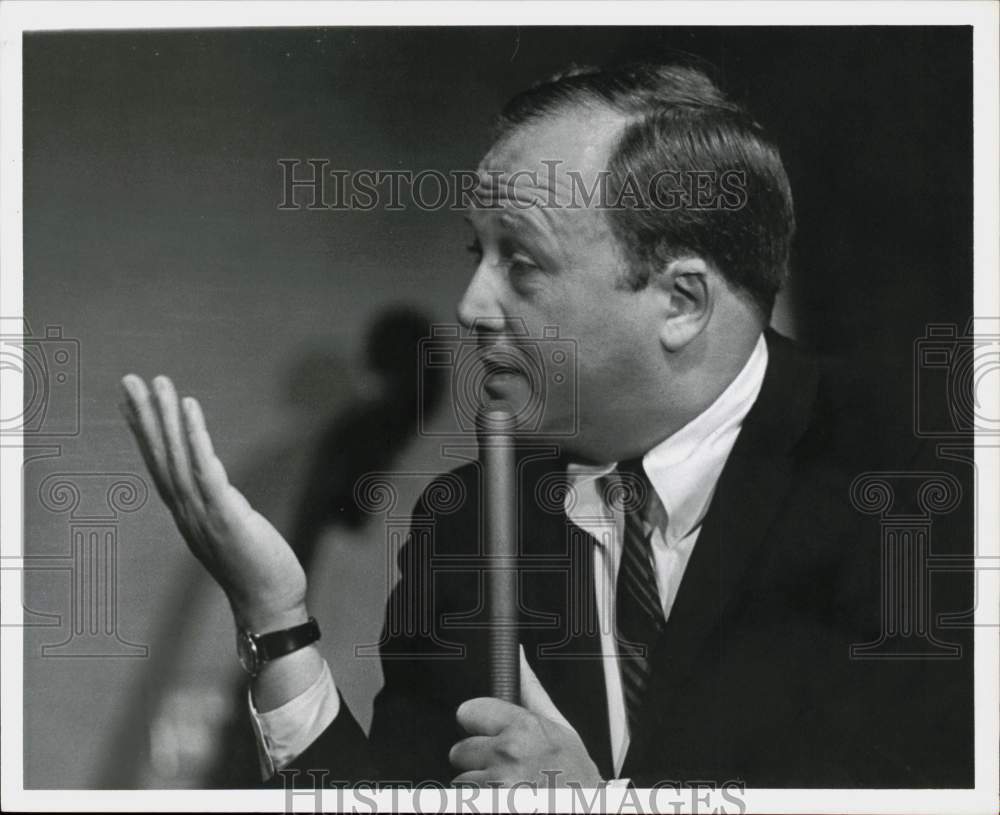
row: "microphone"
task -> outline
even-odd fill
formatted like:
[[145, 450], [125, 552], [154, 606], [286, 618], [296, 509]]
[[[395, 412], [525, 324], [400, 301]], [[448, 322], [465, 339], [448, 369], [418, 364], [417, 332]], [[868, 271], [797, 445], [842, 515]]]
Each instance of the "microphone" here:
[[515, 422], [513, 408], [505, 401], [491, 401], [482, 406], [479, 415], [479, 441], [483, 472], [486, 543], [485, 549], [489, 636], [489, 671], [491, 695], [514, 704], [520, 704], [520, 691], [517, 592], [516, 468], [513, 430]]

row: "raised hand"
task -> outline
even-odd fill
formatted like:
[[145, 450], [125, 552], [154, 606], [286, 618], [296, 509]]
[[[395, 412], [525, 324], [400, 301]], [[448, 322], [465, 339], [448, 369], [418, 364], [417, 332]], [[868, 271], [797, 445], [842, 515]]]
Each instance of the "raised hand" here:
[[291, 547], [263, 516], [254, 510], [240, 492], [230, 484], [224, 466], [215, 454], [198, 401], [190, 397], [179, 400], [173, 384], [165, 375], [154, 378], [151, 391], [140, 377], [131, 374], [122, 379], [122, 410], [161, 498], [169, 509], [186, 544], [226, 593], [238, 624], [258, 633], [289, 627], [305, 620], [306, 576]]

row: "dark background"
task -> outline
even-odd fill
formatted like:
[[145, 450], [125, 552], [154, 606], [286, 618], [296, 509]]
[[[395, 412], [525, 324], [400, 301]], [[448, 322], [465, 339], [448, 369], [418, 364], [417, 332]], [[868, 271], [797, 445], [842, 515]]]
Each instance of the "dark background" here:
[[[971, 28], [511, 28], [484, 29], [291, 29], [28, 34], [24, 42], [24, 311], [36, 335], [48, 325], [79, 341], [81, 433], [59, 441], [59, 456], [25, 466], [27, 554], [59, 556], [68, 550], [67, 518], [41, 507], [36, 495], [40, 480], [53, 473], [141, 472], [141, 465], [116, 410], [116, 381], [129, 370], [150, 377], [162, 371], [203, 402], [219, 453], [258, 506], [282, 528], [295, 496], [313, 430], [365, 389], [361, 338], [374, 316], [391, 303], [408, 302], [448, 321], [470, 271], [459, 214], [450, 212], [282, 212], [279, 158], [328, 158], [338, 168], [472, 169], [489, 143], [491, 118], [509, 95], [567, 64], [682, 59], [704, 66], [767, 127], [782, 151], [795, 194], [798, 224], [792, 286], [779, 311], [779, 323], [819, 351], [847, 354], [890, 395], [910, 393], [914, 343], [930, 322], [965, 322], [972, 313]], [[153, 500], [118, 524], [117, 605], [121, 637], [150, 646], [149, 659], [41, 657], [40, 645], [66, 639], [59, 629], [28, 629], [25, 657], [25, 782], [27, 787], [176, 786], [202, 782], [225, 750], [224, 723], [242, 714], [231, 700], [238, 681], [227, 609], [183, 549], [164, 509]], [[331, 623], [323, 641], [333, 657], [377, 629], [390, 573], [381, 550], [358, 537], [328, 541], [323, 596]], [[71, 597], [66, 579], [28, 569], [25, 604], [37, 611], [67, 615]], [[379, 678], [377, 665], [359, 662], [336, 676], [364, 721]], [[397, 465], [428, 474], [449, 465], [416, 448], [401, 452]]]

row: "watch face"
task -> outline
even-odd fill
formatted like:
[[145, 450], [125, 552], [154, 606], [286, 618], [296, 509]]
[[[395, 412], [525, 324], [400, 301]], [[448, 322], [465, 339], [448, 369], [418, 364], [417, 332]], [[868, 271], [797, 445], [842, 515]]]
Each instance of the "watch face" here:
[[236, 643], [237, 645], [237, 654], [240, 662], [245, 671], [251, 676], [255, 676], [259, 669], [259, 655], [257, 647], [252, 635], [241, 629], [237, 631]]

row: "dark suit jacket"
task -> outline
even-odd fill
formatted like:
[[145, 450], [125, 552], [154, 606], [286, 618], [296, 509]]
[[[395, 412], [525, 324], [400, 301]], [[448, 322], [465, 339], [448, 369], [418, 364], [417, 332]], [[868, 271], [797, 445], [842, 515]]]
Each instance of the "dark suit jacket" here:
[[[973, 785], [973, 701], [971, 636], [968, 627], [939, 628], [938, 615], [972, 609], [971, 575], [955, 571], [927, 578], [933, 597], [883, 592], [883, 573], [899, 591], [912, 583], [896, 559], [901, 545], [915, 564], [930, 532], [933, 556], [971, 552], [971, 470], [965, 463], [942, 459], [913, 435], [910, 403], [895, 404], [844, 368], [821, 363], [781, 336], [768, 331], [769, 362], [762, 390], [726, 463], [664, 633], [652, 653], [653, 674], [644, 711], [621, 774], [643, 787], [662, 781], [738, 781], [752, 787], [958, 787]], [[389, 599], [381, 653], [386, 683], [377, 697], [368, 739], [344, 705], [333, 723], [292, 766], [329, 771], [327, 781], [450, 781], [449, 748], [463, 736], [454, 721], [461, 701], [488, 693], [483, 574], [477, 562], [480, 550], [479, 469], [470, 463], [429, 486], [415, 510], [413, 532], [400, 554], [401, 580]], [[557, 488], [563, 464], [544, 450], [527, 447], [521, 452], [521, 641], [542, 684], [578, 732], [606, 778], [612, 775], [604, 684], [587, 535], [566, 520]], [[851, 655], [851, 647], [879, 641], [885, 627], [899, 629], [874, 648]], [[928, 502], [927, 481], [938, 484], [938, 503]], [[958, 504], [949, 508], [946, 492], [955, 488]], [[883, 476], [856, 483], [857, 477], [874, 472]]]

